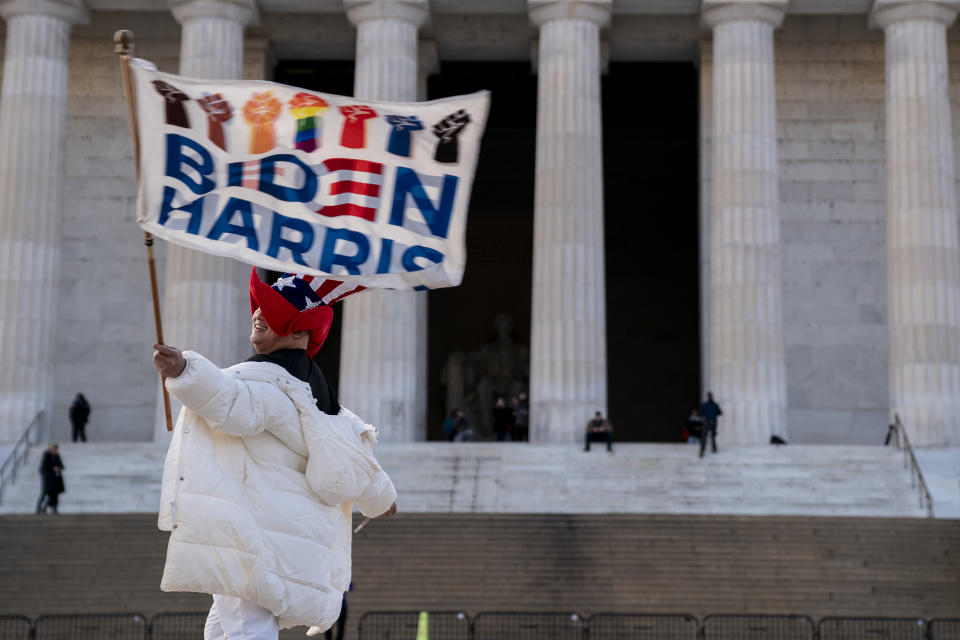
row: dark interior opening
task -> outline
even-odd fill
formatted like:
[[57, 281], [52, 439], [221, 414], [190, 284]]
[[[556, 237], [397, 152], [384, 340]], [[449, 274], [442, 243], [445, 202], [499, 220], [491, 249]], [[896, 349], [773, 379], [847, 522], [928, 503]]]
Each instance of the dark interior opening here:
[[612, 63], [602, 82], [604, 150], [605, 233], [609, 418], [615, 427], [618, 441], [678, 442], [689, 410], [698, 406], [700, 379], [700, 303], [699, 284], [698, 71], [692, 63]]
[[[491, 106], [481, 147], [470, 203], [466, 236], [467, 264], [463, 280], [459, 287], [436, 290], [429, 292], [428, 403], [427, 439], [443, 439], [441, 428], [446, 412], [446, 387], [442, 384], [443, 370], [450, 355], [456, 351], [470, 354], [498, 340], [494, 322], [497, 315], [506, 314], [512, 318], [512, 339], [515, 344], [530, 345], [530, 332], [537, 79], [526, 62], [442, 63], [441, 74], [432, 76], [428, 83], [428, 98], [433, 99], [469, 93], [484, 89], [491, 91]], [[509, 389], [495, 389], [500, 394], [508, 395]]]
[[[700, 390], [698, 224], [698, 73], [693, 63], [612, 63], [602, 78], [608, 371], [608, 411], [619, 441], [678, 441], [688, 411], [697, 405]], [[487, 89], [491, 91], [491, 107], [472, 192], [467, 231], [467, 266], [461, 286], [429, 292], [428, 385], [428, 440], [443, 439], [441, 427], [446, 411], [445, 386], [440, 383], [447, 359], [453, 351], [472, 352], [497, 341], [494, 319], [500, 314], [511, 315], [513, 343], [530, 345], [530, 330], [537, 79], [526, 62], [444, 62], [441, 73], [428, 79], [429, 100]], [[316, 91], [345, 95], [353, 94], [353, 61], [283, 61], [276, 66], [275, 81]], [[342, 313], [337, 313], [327, 341], [315, 359], [334, 386], [338, 386]], [[647, 96], [638, 90], [649, 86]]]

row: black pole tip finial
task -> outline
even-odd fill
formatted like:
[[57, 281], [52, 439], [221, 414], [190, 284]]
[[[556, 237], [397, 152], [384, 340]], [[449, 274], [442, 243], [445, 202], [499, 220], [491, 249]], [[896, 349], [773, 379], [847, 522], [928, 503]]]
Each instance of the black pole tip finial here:
[[134, 35], [132, 31], [124, 29], [116, 31], [114, 35], [115, 53], [126, 55], [132, 55], [134, 47]]

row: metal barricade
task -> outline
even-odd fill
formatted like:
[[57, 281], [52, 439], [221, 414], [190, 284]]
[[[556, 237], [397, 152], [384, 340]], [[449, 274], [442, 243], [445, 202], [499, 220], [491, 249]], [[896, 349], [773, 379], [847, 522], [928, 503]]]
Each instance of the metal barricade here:
[[582, 640], [585, 628], [584, 619], [577, 613], [507, 613], [491, 612], [489, 613], [479, 613], [473, 620], [474, 640]]
[[359, 619], [358, 630], [360, 640], [416, 640], [422, 637], [431, 640], [470, 640], [470, 618], [465, 612], [423, 611], [399, 611], [397, 612], [367, 612]]
[[793, 615], [724, 615], [707, 615], [703, 621], [703, 640], [812, 640], [815, 636], [815, 626], [811, 619], [805, 616]]
[[818, 627], [819, 636], [820, 640], [926, 640], [926, 625], [924, 619], [912, 618], [868, 618], [846, 617], [827, 617], [820, 620]]
[[146, 620], [141, 614], [74, 614], [72, 615], [48, 615], [39, 617], [35, 623], [35, 640], [147, 640], [147, 627]]
[[0, 640], [30, 640], [31, 625], [30, 619], [24, 616], [12, 615], [0, 615]]
[[699, 624], [694, 616], [686, 614], [607, 614], [599, 613], [591, 616], [588, 621], [588, 640], [698, 640]]
[[162, 613], [154, 615], [151, 619], [149, 625], [151, 640], [196, 640], [203, 637], [203, 631], [208, 612], [169, 613]]
[[952, 619], [935, 619], [931, 620], [927, 623], [929, 640], [960, 640], [960, 618]]

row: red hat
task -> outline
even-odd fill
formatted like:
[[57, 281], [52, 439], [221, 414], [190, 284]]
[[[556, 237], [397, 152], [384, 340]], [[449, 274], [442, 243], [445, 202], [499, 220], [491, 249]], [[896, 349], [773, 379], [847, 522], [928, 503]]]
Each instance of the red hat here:
[[333, 311], [329, 305], [365, 288], [337, 281], [300, 274], [285, 273], [271, 286], [261, 281], [254, 267], [251, 272], [249, 289], [252, 314], [259, 308], [269, 328], [279, 335], [286, 336], [295, 331], [309, 331], [310, 335], [307, 352], [311, 358], [317, 353], [327, 336], [333, 317]]

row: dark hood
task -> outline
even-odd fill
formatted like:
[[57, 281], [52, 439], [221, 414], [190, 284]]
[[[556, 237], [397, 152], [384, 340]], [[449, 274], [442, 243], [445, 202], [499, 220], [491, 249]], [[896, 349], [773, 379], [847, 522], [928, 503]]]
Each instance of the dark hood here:
[[256, 354], [247, 359], [248, 362], [268, 362], [280, 366], [293, 376], [305, 382], [309, 383], [318, 408], [323, 413], [331, 415], [338, 415], [340, 408], [335, 390], [325, 379], [321, 370], [308, 356], [305, 349], [281, 349], [268, 354]]

